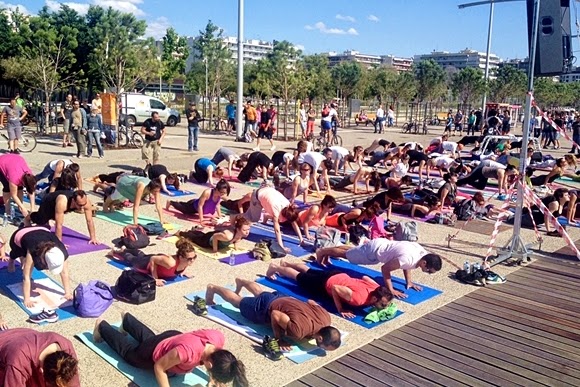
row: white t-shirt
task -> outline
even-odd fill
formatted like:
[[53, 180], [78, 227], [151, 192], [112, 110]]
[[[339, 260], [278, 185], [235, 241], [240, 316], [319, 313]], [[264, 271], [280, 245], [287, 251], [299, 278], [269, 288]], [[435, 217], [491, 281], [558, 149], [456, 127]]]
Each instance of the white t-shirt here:
[[416, 150], [417, 148], [418, 143], [416, 142], [407, 142], [406, 144], [405, 142], [405, 147], [408, 147], [409, 150]]
[[286, 162], [291, 162], [293, 160], [294, 156], [292, 153], [285, 153], [283, 156], [283, 161]]
[[301, 153], [298, 157], [298, 164], [301, 165], [301, 164], [306, 163], [310, 165], [313, 169], [318, 170], [322, 162], [326, 159], [325, 156], [318, 152], [303, 152], [305, 153]]
[[389, 118], [394, 118], [394, 111], [392, 109], [388, 109], [388, 113], [387, 114]]
[[325, 117], [322, 117], [323, 122], [324, 121], [331, 122], [333, 116], [337, 116], [337, 111], [333, 108], [329, 108], [329, 115]]
[[383, 109], [382, 108], [378, 108], [380, 109], [377, 109], [376, 113], [376, 117], [379, 118], [384, 118], [385, 114]]
[[331, 146], [333, 147], [328, 148], [332, 150], [332, 160], [341, 160], [345, 158], [349, 153], [348, 149], [338, 146]]
[[258, 190], [257, 197], [264, 210], [267, 214], [277, 218], [279, 218], [281, 211], [285, 208], [289, 206], [289, 202], [287, 198], [281, 193], [272, 187], [265, 187]]
[[301, 122], [305, 122], [307, 121], [307, 117], [306, 110], [304, 109], [300, 109], [300, 118]]
[[443, 151], [446, 152], [456, 153], [458, 145], [458, 143], [457, 142], [447, 141], [443, 141], [441, 146]]
[[449, 169], [449, 168], [455, 161], [455, 159], [451, 157], [443, 155], [435, 158], [436, 167], [445, 169]]
[[408, 170], [408, 165], [401, 162], [399, 162], [391, 172], [391, 176], [397, 178], [401, 178], [407, 174]]
[[394, 259], [398, 259], [401, 269], [406, 270], [413, 269], [423, 256], [429, 253], [417, 242], [401, 241], [393, 241], [382, 238], [378, 238], [369, 242], [369, 248], [376, 256], [379, 262], [383, 263], [387, 263]]
[[64, 169], [73, 163], [73, 161], [69, 159], [57, 159], [50, 162], [49, 165], [54, 172], [59, 161], [63, 161], [64, 165], [63, 166]]

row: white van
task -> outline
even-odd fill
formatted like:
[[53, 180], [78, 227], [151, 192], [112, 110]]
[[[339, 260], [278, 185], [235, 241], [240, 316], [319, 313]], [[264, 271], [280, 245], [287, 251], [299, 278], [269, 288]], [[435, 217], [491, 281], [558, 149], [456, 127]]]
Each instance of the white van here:
[[159, 115], [161, 120], [168, 126], [174, 126], [181, 121], [179, 112], [173, 109], [168, 108], [163, 101], [155, 97], [137, 93], [123, 93], [121, 96], [122, 109], [120, 114], [127, 114], [129, 123], [133, 125], [141, 125], [146, 119], [150, 118], [153, 112], [157, 112]]

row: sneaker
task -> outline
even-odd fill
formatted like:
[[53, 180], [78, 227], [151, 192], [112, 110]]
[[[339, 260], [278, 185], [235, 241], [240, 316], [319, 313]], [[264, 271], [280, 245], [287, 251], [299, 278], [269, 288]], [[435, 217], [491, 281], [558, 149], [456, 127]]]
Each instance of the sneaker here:
[[270, 336], [266, 335], [263, 340], [262, 345], [263, 350], [266, 357], [272, 360], [280, 360], [284, 357], [280, 349], [278, 340], [275, 338], [271, 338]]
[[270, 151], [274, 151], [276, 148], [275, 144], [274, 147], [273, 145], [270, 149]]
[[486, 284], [502, 284], [506, 282], [506, 279], [503, 277], [491, 271], [488, 271], [485, 280], [486, 280]]
[[199, 316], [203, 316], [207, 315], [207, 307], [205, 299], [201, 298], [202, 297], [195, 296], [191, 309], [195, 314]]
[[498, 200], [503, 201], [507, 199], [507, 195], [503, 194], [501, 194], [498, 196]]
[[20, 151], [17, 149], [16, 149], [12, 152], [15, 154], [20, 154]]
[[252, 149], [254, 150], [252, 151], [256, 151], [259, 152], [260, 151], [260, 147], [256, 147]]
[[40, 324], [44, 322], [54, 323], [58, 321], [59, 318], [57, 313], [53, 310], [48, 310], [44, 309], [41, 313], [33, 315], [29, 317], [29, 321], [33, 323]]
[[560, 231], [554, 230], [546, 233], [548, 236], [559, 237], [561, 236], [559, 232]]

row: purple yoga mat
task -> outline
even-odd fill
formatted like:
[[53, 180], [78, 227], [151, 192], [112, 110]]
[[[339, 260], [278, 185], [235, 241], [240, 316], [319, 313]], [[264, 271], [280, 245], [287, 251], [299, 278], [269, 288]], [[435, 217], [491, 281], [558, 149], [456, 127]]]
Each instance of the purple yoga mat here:
[[[7, 268], [9, 263], [8, 261], [0, 261], [0, 270], [3, 269]], [[20, 265], [20, 262], [18, 261], [15, 262], [16, 266], [17, 267], [21, 266]]]
[[[252, 252], [246, 252], [248, 253], [236, 254], [235, 265], [232, 266], [235, 266], [246, 263], [256, 261], [254, 257]], [[227, 264], [229, 264], [229, 257], [224, 258], [218, 260], [221, 262]]]
[[[63, 226], [63, 236], [62, 241], [67, 247], [68, 252], [70, 256], [96, 251], [107, 250], [111, 248], [104, 244], [93, 245], [88, 243], [89, 237], [82, 234], [76, 231]], [[52, 230], [54, 233], [54, 226]]]

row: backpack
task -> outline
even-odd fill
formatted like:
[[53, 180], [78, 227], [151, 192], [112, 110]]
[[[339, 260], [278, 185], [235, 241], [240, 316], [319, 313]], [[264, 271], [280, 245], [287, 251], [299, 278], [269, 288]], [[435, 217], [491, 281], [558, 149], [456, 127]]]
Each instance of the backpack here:
[[457, 220], [464, 221], [472, 219], [475, 215], [475, 202], [471, 199], [463, 199], [454, 209], [454, 213], [457, 217]]
[[143, 177], [147, 177], [147, 175], [146, 171], [142, 168], [134, 168], [131, 173], [133, 175]]
[[417, 222], [413, 221], [409, 221], [407, 222], [398, 222], [395, 227], [394, 236], [393, 234], [394, 240], [401, 241], [409, 241], [414, 242], [418, 241], [418, 226]]
[[147, 235], [159, 235], [164, 234], [165, 230], [162, 223], [158, 222], [152, 222], [144, 225], [139, 226], [143, 228]]
[[112, 304], [114, 299], [112, 291], [109, 285], [101, 281], [93, 280], [86, 284], [79, 284], [75, 289], [73, 295], [73, 306], [77, 313], [81, 317], [90, 317], [88, 318], [98, 317], [107, 310], [110, 305]]
[[330, 109], [326, 108], [327, 109], [323, 109], [322, 112], [322, 117], [328, 117], [330, 113]]
[[341, 234], [339, 230], [329, 227], [321, 226], [316, 231], [315, 236], [314, 249], [316, 250], [319, 248], [330, 247], [334, 247], [340, 245]]
[[150, 241], [149, 237], [147, 233], [143, 227], [139, 225], [128, 225], [123, 228], [123, 235], [121, 239], [122, 244], [131, 249], [140, 249], [145, 247], [149, 245]]
[[138, 305], [155, 300], [156, 292], [156, 286], [155, 279], [149, 275], [133, 270], [124, 270], [116, 282], [115, 288], [116, 292], [116, 296], [119, 300]]
[[369, 237], [369, 231], [363, 226], [359, 224], [355, 224], [348, 227], [348, 230], [350, 241], [353, 245], [358, 246], [364, 243]]
[[369, 228], [370, 234], [370, 238], [373, 239], [379, 238], [383, 238], [387, 236], [387, 231], [385, 230], [384, 223], [384, 218], [381, 216], [376, 215], [371, 219]]
[[271, 261], [272, 257], [270, 251], [266, 242], [259, 242], [257, 243], [256, 243], [252, 251], [253, 255], [255, 259], [259, 259], [265, 262]]
[[271, 256], [271, 258], [282, 258], [286, 256], [286, 252], [280, 245], [276, 240], [267, 238], [269, 239], [262, 239], [260, 242], [265, 244], [268, 248]]

